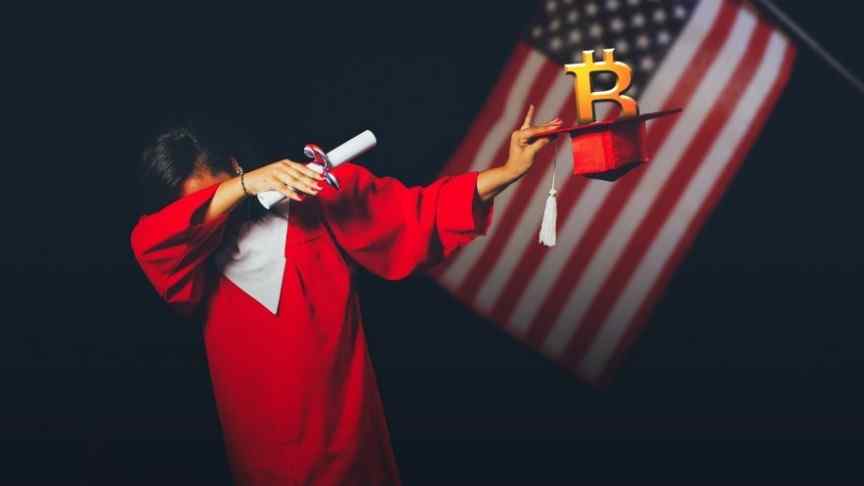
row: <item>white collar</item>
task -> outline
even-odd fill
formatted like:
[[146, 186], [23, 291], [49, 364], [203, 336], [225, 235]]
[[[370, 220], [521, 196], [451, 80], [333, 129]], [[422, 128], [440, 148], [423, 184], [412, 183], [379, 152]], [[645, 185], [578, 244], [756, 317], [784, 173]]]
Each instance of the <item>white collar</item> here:
[[273, 206], [267, 214], [258, 220], [242, 223], [234, 241], [226, 241], [223, 247], [216, 256], [217, 265], [221, 268], [223, 275], [274, 314], [278, 312], [282, 283], [286, 262], [285, 254], [290, 200], [286, 198]]

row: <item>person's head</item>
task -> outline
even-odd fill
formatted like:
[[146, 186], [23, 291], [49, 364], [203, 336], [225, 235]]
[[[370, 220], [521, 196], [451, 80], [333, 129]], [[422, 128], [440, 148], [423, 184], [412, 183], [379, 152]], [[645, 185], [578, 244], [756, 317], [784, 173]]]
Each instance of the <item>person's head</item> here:
[[236, 158], [228, 149], [224, 141], [214, 140], [189, 127], [179, 127], [167, 131], [158, 136], [155, 141], [144, 150], [138, 168], [138, 180], [140, 188], [142, 209], [145, 214], [156, 211], [179, 198], [230, 178], [238, 169]]

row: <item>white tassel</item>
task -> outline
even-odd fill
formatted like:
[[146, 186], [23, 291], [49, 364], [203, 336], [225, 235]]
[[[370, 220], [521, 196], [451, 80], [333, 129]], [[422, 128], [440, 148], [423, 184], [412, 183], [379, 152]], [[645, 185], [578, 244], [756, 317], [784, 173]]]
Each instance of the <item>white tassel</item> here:
[[548, 194], [545, 207], [539, 235], [539, 243], [549, 247], [555, 246], [556, 242], [557, 206], [557, 192], [555, 188], [555, 180], [557, 169], [557, 159], [553, 165], [552, 186]]

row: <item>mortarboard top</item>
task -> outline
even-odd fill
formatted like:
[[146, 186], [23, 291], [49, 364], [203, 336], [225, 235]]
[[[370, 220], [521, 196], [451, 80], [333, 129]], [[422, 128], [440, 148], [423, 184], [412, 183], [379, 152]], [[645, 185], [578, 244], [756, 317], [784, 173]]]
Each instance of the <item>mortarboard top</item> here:
[[637, 115], [633, 117], [602, 121], [556, 129], [542, 134], [570, 133], [573, 161], [573, 174], [611, 181], [616, 180], [640, 164], [650, 160], [654, 154], [648, 154], [644, 142], [645, 121], [681, 112], [681, 108]]

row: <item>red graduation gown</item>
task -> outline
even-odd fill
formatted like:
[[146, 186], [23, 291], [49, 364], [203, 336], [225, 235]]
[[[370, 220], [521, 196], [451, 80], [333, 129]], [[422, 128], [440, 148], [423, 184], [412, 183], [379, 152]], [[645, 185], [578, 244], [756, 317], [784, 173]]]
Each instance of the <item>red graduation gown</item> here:
[[477, 172], [439, 178], [428, 186], [407, 187], [395, 178], [377, 177], [361, 166], [346, 162], [334, 171], [343, 188], [338, 191], [325, 184], [318, 196], [290, 204], [285, 252], [286, 260], [278, 310], [275, 315], [208, 264], [224, 236], [228, 214], [206, 224], [199, 221], [218, 186], [212, 186], [182, 198], [155, 213], [141, 217], [130, 237], [136, 259], [161, 297], [181, 312], [189, 313], [203, 304], [206, 353], [228, 454], [237, 484], [248, 485], [381, 485], [400, 484], [375, 377], [367, 351], [357, 294], [352, 284], [351, 269], [355, 263], [386, 279], [400, 279], [423, 267], [432, 266], [479, 235], [484, 234], [492, 218], [492, 202], [482, 203], [476, 191]]

